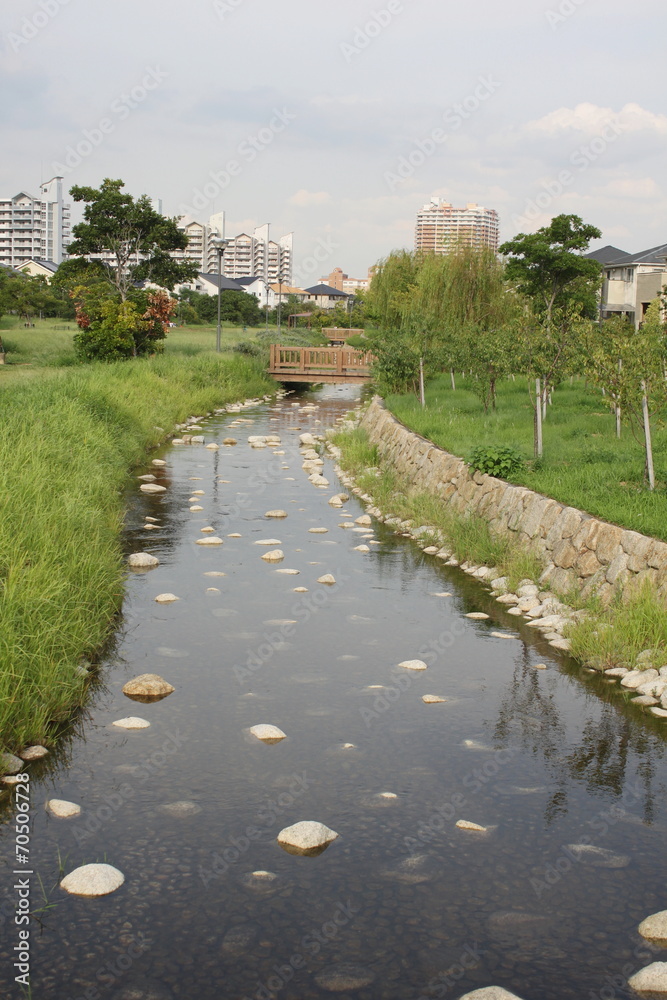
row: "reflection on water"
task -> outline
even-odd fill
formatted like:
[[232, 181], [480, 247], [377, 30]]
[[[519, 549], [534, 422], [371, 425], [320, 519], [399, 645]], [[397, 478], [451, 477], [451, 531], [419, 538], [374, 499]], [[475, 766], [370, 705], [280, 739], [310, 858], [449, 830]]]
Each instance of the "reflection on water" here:
[[[148, 467], [168, 489], [159, 497], [130, 492], [126, 551], [148, 550], [161, 558], [157, 570], [129, 577], [122, 626], [105, 660], [88, 709], [53, 757], [31, 767], [34, 820], [31, 861], [44, 889], [33, 883], [32, 995], [42, 998], [208, 998], [356, 996], [361, 1000], [452, 996], [495, 982], [529, 1000], [597, 995], [624, 967], [648, 964], [635, 930], [641, 919], [664, 907], [665, 743], [658, 723], [619, 705], [601, 680], [583, 680], [575, 667], [503, 611], [479, 584], [433, 559], [377, 523], [371, 552], [356, 552], [361, 535], [337, 526], [362, 512], [354, 498], [340, 512], [326, 502], [340, 487], [327, 459], [328, 490], [311, 486], [301, 468], [298, 433], [323, 429], [349, 408], [353, 390], [327, 387], [307, 398], [320, 406], [306, 413], [293, 399], [210, 422], [206, 440], [235, 436], [239, 446], [214, 452], [198, 447], [164, 449], [165, 468]], [[67, 896], [58, 888], [60, 859], [65, 870], [105, 859], [125, 873], [126, 884], [112, 896], [94, 900]], [[321, 821], [341, 835], [318, 857], [291, 856], [276, 843], [280, 830], [301, 820]], [[120, 688], [140, 673], [158, 673], [177, 688], [167, 700], [131, 707]], [[15, 932], [4, 909], [0, 980], [4, 995], [20, 996], [10, 965]], [[81, 803], [80, 819], [59, 821], [43, 811], [49, 796]], [[0, 851], [7, 874], [13, 870], [12, 812], [6, 795]], [[264, 563], [258, 539], [278, 538], [286, 557], [281, 564]], [[258, 723], [278, 726], [286, 738], [268, 746], [247, 733]], [[129, 714], [141, 714], [152, 726], [138, 731], [117, 730], [110, 723]], [[278, 448], [250, 449], [248, 435], [280, 433]], [[225, 543], [211, 549], [194, 544], [209, 525]], [[397, 668], [399, 662], [419, 657], [429, 665], [418, 673]], [[487, 833], [457, 829], [459, 818], [487, 828]], [[161, 592], [181, 598], [168, 606], [154, 603]], [[280, 522], [263, 516], [277, 507], [289, 512]], [[487, 622], [463, 618], [471, 610], [491, 614]], [[325, 572], [335, 575], [334, 588], [316, 583]], [[189, 511], [194, 485], [202, 511]], [[445, 702], [424, 704], [426, 694], [442, 696]], [[497, 631], [517, 637], [511, 643], [493, 635]]]

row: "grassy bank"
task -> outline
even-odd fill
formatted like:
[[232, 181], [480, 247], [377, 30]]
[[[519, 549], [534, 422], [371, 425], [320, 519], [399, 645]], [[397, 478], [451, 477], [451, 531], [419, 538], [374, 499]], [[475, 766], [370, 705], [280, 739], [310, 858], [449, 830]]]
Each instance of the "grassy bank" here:
[[[355, 478], [358, 485], [370, 496], [381, 511], [411, 522], [415, 527], [426, 525], [435, 527], [447, 537], [449, 546], [458, 560], [498, 568], [497, 576], [507, 576], [509, 590], [513, 590], [522, 579], [538, 580], [543, 568], [541, 561], [513, 539], [491, 534], [486, 520], [476, 515], [464, 516], [454, 511], [439, 498], [413, 489], [410, 483], [392, 468], [382, 464], [376, 446], [371, 444], [365, 431], [358, 429], [337, 433], [332, 440], [341, 450], [340, 465]], [[620, 596], [606, 608], [593, 598], [584, 603], [576, 592], [557, 595], [573, 607], [585, 608], [587, 615], [572, 625], [567, 633], [572, 645], [572, 655], [583, 663], [602, 669], [613, 666], [635, 667], [639, 654], [648, 649], [656, 651], [655, 662], [667, 663], [667, 615], [664, 604], [648, 583], [627, 602]]]
[[124, 571], [120, 547], [124, 489], [128, 481], [128, 470], [165, 436], [156, 427], [170, 428], [174, 422], [232, 401], [275, 389], [256, 363], [240, 356], [202, 356], [191, 358], [165, 356], [150, 360], [86, 366], [47, 374], [0, 389], [0, 743], [13, 749], [32, 741], [48, 741], [51, 720], [61, 720], [85, 695], [85, 681], [76, 673], [78, 660], [98, 648], [108, 635], [122, 600]]
[[426, 409], [422, 410], [415, 396], [388, 396], [386, 406], [406, 425], [450, 452], [467, 459], [475, 448], [481, 445], [508, 445], [518, 450], [527, 462], [524, 470], [510, 477], [512, 481], [624, 527], [667, 540], [667, 430], [656, 421], [652, 431], [658, 488], [651, 494], [643, 485], [643, 449], [624, 425], [620, 442], [615, 436], [615, 418], [599, 393], [584, 386], [583, 382], [565, 383], [556, 390], [544, 426], [544, 458], [533, 462], [533, 415], [525, 380], [507, 381], [499, 386], [497, 411], [486, 414], [465, 380], [457, 379], [457, 390], [452, 391], [448, 374], [428, 385]]

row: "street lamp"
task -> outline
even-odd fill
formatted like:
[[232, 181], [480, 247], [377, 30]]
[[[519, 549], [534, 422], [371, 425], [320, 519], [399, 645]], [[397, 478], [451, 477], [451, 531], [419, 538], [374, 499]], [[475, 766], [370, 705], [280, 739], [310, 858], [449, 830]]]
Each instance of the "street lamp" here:
[[281, 316], [282, 294], [282, 273], [280, 270], [278, 277], [279, 286], [278, 305], [278, 339], [280, 339], [281, 331]]
[[230, 241], [221, 237], [214, 237], [211, 242], [218, 255], [218, 274], [219, 278], [218, 287], [217, 320], [216, 347], [216, 352], [221, 353], [221, 302], [222, 264], [224, 252]]

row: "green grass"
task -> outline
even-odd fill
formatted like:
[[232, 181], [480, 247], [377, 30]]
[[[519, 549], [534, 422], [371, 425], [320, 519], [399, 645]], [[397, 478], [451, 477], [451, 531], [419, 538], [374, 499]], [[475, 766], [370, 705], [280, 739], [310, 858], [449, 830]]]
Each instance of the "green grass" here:
[[636, 441], [628, 427], [624, 426], [620, 442], [615, 436], [615, 418], [601, 394], [578, 380], [572, 386], [567, 382], [555, 390], [544, 426], [544, 458], [533, 462], [533, 415], [525, 378], [500, 384], [497, 411], [486, 413], [465, 379], [457, 379], [457, 391], [452, 391], [448, 375], [432, 381], [427, 390], [427, 407], [422, 410], [415, 396], [389, 396], [385, 404], [403, 423], [448, 451], [467, 459], [476, 446], [505, 445], [515, 448], [526, 460], [526, 468], [512, 477], [512, 481], [606, 520], [667, 541], [667, 431], [657, 419], [653, 427], [654, 458], [658, 483], [654, 494], [643, 483], [644, 456], [642, 445]]
[[468, 561], [497, 568], [499, 576], [508, 576], [510, 588], [525, 578], [537, 579], [542, 570], [542, 563], [533, 553], [509, 537], [492, 535], [486, 520], [476, 515], [460, 515], [440, 499], [426, 492], [415, 490], [406, 478], [399, 475], [394, 468], [383, 465], [376, 447], [369, 442], [366, 431], [361, 428], [339, 432], [332, 439], [334, 444], [341, 449], [341, 466], [354, 477], [360, 487], [373, 498], [373, 502], [384, 514], [410, 521], [416, 527], [425, 525], [435, 528], [447, 538], [448, 545], [459, 561]]
[[663, 601], [649, 584], [645, 584], [641, 591], [624, 603], [620, 598], [607, 609], [598, 608], [592, 615], [573, 626], [568, 634], [572, 645], [572, 656], [600, 669], [613, 665], [634, 666], [637, 655], [644, 650], [651, 649], [662, 651], [658, 667], [667, 662], [667, 618]]
[[257, 363], [240, 356], [202, 354], [192, 359], [181, 355], [44, 372], [26, 380], [0, 385], [0, 745], [14, 750], [30, 742], [50, 742], [56, 724], [85, 699], [86, 681], [77, 675], [77, 664], [83, 656], [92, 656], [109, 635], [122, 602], [124, 570], [120, 544], [125, 489], [129, 468], [141, 462], [164, 435], [156, 427], [168, 428], [191, 414], [201, 414], [227, 402], [273, 391], [275, 387]]

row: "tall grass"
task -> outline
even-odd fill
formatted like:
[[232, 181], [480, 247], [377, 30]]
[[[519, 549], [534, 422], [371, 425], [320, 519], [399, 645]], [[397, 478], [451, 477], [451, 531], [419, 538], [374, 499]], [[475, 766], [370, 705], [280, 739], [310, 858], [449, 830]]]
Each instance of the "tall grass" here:
[[227, 402], [271, 391], [275, 386], [254, 362], [243, 357], [200, 356], [195, 358], [169, 357], [56, 371], [0, 389], [0, 746], [17, 749], [29, 741], [49, 741], [52, 721], [60, 721], [85, 695], [85, 682], [75, 669], [80, 658], [97, 650], [108, 635], [122, 600], [124, 567], [121, 560], [120, 535], [128, 470], [165, 436], [157, 427], [169, 428], [190, 414], [206, 412]]
[[443, 500], [424, 491], [415, 490], [407, 478], [401, 475], [392, 467], [384, 465], [375, 446], [371, 444], [364, 428], [338, 432], [333, 438], [333, 442], [341, 451], [341, 466], [354, 476], [359, 486], [368, 494], [383, 513], [409, 521], [416, 527], [425, 526], [431, 527], [447, 538], [448, 546], [459, 561], [466, 561], [498, 568], [498, 576], [507, 576], [510, 587], [515, 586], [524, 578], [536, 579], [542, 571], [542, 564], [535, 554], [508, 536], [496, 535], [492, 533], [486, 520], [478, 515], [463, 515], [454, 510]]

